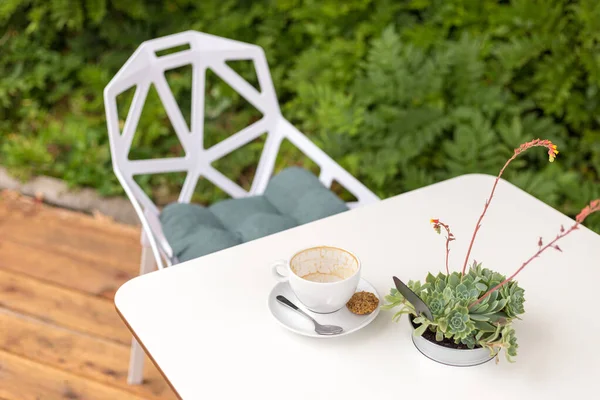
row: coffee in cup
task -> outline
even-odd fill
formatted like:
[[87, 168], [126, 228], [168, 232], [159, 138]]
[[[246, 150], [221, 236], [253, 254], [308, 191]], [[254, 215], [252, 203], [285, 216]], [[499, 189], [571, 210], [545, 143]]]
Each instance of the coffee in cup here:
[[283, 282], [289, 282], [291, 288], [298, 300], [310, 310], [317, 313], [331, 313], [339, 310], [345, 305], [355, 292], [360, 279], [361, 264], [358, 258], [350, 252], [340, 248], [328, 246], [319, 246], [302, 250], [293, 255], [289, 261], [282, 260], [275, 262], [272, 266], [272, 273], [277, 280]]

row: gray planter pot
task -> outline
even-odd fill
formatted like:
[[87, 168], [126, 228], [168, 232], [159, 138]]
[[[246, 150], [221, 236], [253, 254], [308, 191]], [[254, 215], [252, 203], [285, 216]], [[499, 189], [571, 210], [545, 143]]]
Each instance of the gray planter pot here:
[[489, 361], [495, 357], [495, 354], [490, 356], [490, 352], [487, 348], [464, 349], [456, 349], [443, 346], [428, 340], [421, 336], [414, 336], [414, 327], [409, 317], [408, 319], [412, 329], [411, 337], [416, 348], [424, 355], [434, 361], [451, 366], [464, 367], [480, 365]]

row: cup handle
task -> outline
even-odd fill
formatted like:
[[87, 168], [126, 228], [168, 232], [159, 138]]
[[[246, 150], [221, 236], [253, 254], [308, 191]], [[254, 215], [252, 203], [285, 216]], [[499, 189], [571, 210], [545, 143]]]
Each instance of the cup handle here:
[[[271, 271], [273, 276], [277, 281], [282, 282], [287, 282], [289, 279], [289, 270], [287, 261], [283, 260], [276, 260], [271, 266]], [[285, 274], [283, 274], [279, 271], [279, 267], [285, 267]]]

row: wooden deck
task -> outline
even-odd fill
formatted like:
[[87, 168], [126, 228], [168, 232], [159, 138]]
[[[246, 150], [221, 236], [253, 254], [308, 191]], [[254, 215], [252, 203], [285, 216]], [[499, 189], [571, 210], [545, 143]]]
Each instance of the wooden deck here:
[[150, 361], [146, 361], [144, 385], [130, 386], [126, 381], [131, 335], [114, 309], [113, 295], [121, 284], [138, 274], [140, 249], [138, 229], [118, 224], [101, 217], [94, 217], [47, 206], [5, 191], [0, 199], [0, 400], [52, 400], [56, 399], [103, 400], [177, 399], [169, 386]]

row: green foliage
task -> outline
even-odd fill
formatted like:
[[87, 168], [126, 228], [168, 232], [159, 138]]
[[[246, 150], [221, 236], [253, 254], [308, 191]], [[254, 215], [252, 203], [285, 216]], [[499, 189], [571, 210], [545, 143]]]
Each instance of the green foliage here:
[[[548, 165], [542, 154], [531, 154], [513, 163], [504, 178], [573, 217], [590, 199], [600, 197], [600, 3], [595, 0], [376, 0], [322, 1], [294, 0], [255, 2], [236, 0], [201, 2], [190, 0], [3, 0], [0, 4], [0, 128], [0, 163], [22, 179], [40, 173], [60, 177], [73, 186], [92, 186], [106, 195], [123, 194], [112, 172], [101, 90], [143, 40], [191, 29], [258, 44], [264, 48], [284, 114], [339, 163], [384, 198], [465, 173], [478, 172], [494, 174], [517, 145], [538, 137], [554, 141], [562, 151], [555, 164]], [[214, 75], [208, 76], [205, 129], [206, 145], [213, 145], [261, 116]], [[176, 155], [182, 152], [158, 98], [151, 96], [142, 116], [131, 156], [137, 158]], [[221, 171], [247, 187], [263, 143], [259, 140], [237, 155], [218, 164]], [[184, 68], [168, 72], [166, 76], [188, 122], [190, 117], [190, 72]], [[172, 199], [181, 178], [147, 177], [140, 179], [146, 191], [157, 186]], [[202, 183], [195, 200], [206, 203], [224, 197], [222, 192]], [[277, 166], [296, 164], [312, 167], [299, 152], [285, 151]], [[251, 65], [231, 65], [249, 80], [255, 79]], [[600, 217], [594, 214], [585, 224], [600, 233]], [[131, 93], [119, 101], [127, 105]]]
[[413, 306], [394, 288], [390, 289], [390, 294], [385, 297], [387, 303], [381, 307], [385, 309], [401, 308], [392, 318], [397, 321], [404, 314], [412, 314], [413, 322], [417, 326], [413, 334], [420, 336], [428, 329], [436, 334], [436, 341], [450, 339], [457, 344], [465, 344], [468, 348], [483, 347], [489, 349], [492, 355], [504, 348], [506, 359], [512, 362], [512, 357], [516, 356], [518, 347], [512, 321], [524, 312], [524, 291], [514, 280], [494, 292], [474, 306], [473, 303], [491, 288], [504, 281], [505, 276], [474, 263], [464, 277], [460, 272], [454, 272], [449, 275], [440, 273], [436, 276], [429, 273], [422, 285], [420, 281], [409, 281], [408, 287], [420, 297], [428, 306], [433, 315], [433, 322], [424, 316], [418, 315]]

